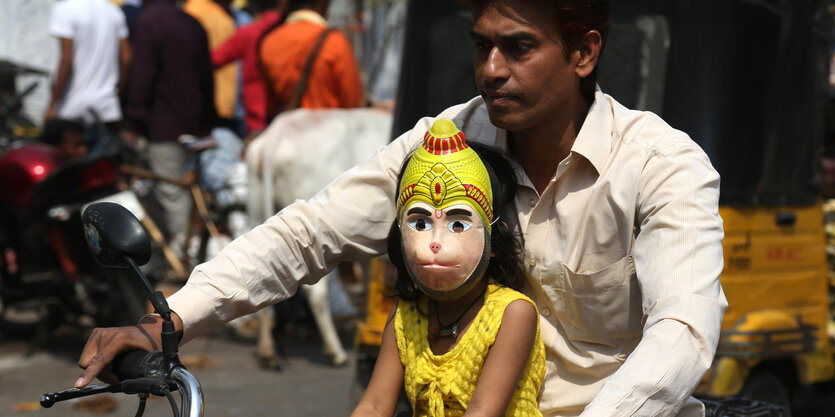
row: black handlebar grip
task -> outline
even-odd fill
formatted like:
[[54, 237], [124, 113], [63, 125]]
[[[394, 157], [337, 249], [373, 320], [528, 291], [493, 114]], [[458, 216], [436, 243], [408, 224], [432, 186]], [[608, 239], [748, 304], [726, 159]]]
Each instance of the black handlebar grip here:
[[112, 370], [120, 380], [140, 378], [146, 376], [145, 372], [148, 368], [148, 364], [153, 358], [155, 352], [148, 352], [140, 350], [135, 350], [117, 356], [112, 363]]

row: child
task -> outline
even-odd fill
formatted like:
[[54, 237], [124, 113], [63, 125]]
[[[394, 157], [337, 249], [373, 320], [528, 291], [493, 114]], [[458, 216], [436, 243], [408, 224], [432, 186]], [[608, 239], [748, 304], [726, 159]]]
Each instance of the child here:
[[537, 401], [545, 370], [544, 346], [540, 336], [537, 310], [532, 301], [518, 291], [524, 283], [520, 245], [507, 226], [493, 213], [501, 213], [506, 204], [512, 204], [515, 188], [513, 169], [498, 151], [466, 145], [464, 136], [450, 120], [438, 119], [426, 134], [423, 145], [409, 158], [401, 172], [396, 203], [397, 217], [389, 235], [389, 257], [398, 269], [397, 290], [400, 298], [385, 327], [380, 353], [368, 387], [353, 415], [393, 415], [401, 389], [404, 385], [415, 416], [503, 415], [514, 416], [540, 416]]
[[54, 118], [46, 122], [40, 137], [41, 142], [54, 146], [58, 149], [62, 162], [73, 160], [81, 157], [87, 154], [88, 150], [84, 137], [85, 129], [83, 125], [79, 122], [74, 120]]

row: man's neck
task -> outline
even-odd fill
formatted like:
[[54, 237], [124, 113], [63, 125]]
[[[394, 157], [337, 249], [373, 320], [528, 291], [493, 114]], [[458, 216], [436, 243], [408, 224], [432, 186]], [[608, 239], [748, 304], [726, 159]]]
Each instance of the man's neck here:
[[558, 164], [568, 156], [585, 119], [590, 105], [580, 98], [580, 103], [572, 107], [573, 111], [564, 112], [564, 117], [557, 116], [533, 128], [517, 131], [508, 132], [508, 144], [510, 153], [516, 158], [540, 196], [556, 173]]

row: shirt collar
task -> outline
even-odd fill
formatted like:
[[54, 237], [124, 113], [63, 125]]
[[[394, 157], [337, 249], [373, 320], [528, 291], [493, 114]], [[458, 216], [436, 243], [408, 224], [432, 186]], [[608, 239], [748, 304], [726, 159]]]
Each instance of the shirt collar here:
[[[612, 105], [598, 85], [595, 92], [595, 99], [589, 110], [579, 133], [570, 151], [587, 159], [600, 174], [605, 166], [611, 150], [611, 143], [609, 139], [614, 132], [613, 115]], [[496, 135], [488, 135], [494, 138], [492, 145], [507, 151], [507, 132], [503, 129], [494, 127]]]
[[310, 10], [298, 10], [288, 15], [285, 23], [306, 22], [314, 23], [318, 24], [322, 26], [327, 26], [327, 21], [318, 13], [314, 11]]
[[595, 99], [589, 110], [578, 135], [570, 151], [584, 157], [592, 164], [599, 174], [602, 172], [611, 151], [611, 143], [610, 139], [613, 132], [613, 116], [611, 104], [598, 86], [595, 92]]

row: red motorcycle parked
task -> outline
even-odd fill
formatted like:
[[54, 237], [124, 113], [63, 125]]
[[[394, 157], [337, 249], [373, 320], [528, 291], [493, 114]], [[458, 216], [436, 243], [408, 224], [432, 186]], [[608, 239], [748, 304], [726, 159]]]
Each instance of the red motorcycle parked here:
[[101, 268], [86, 249], [80, 211], [89, 203], [102, 199], [136, 200], [132, 192], [119, 190], [119, 152], [98, 152], [63, 163], [56, 148], [40, 143], [32, 142], [10, 148], [0, 156], [0, 326], [45, 330], [65, 322], [88, 325], [112, 325], [133, 324], [147, 310], [143, 293], [128, 272]]

